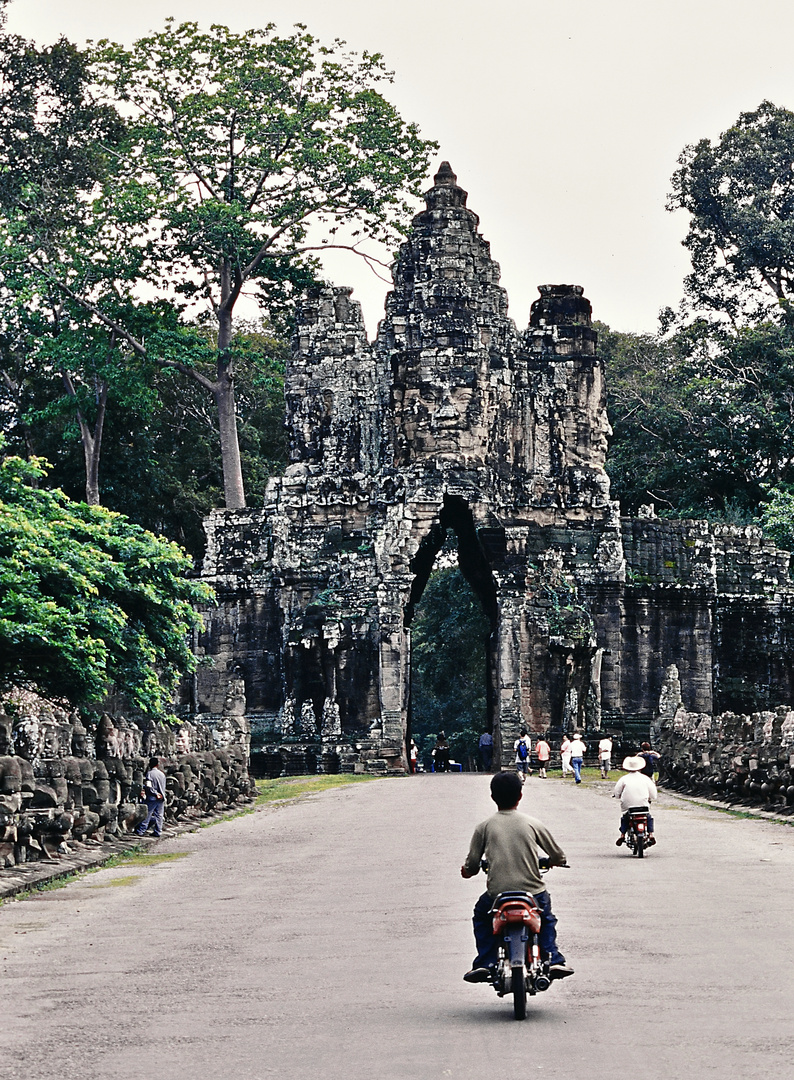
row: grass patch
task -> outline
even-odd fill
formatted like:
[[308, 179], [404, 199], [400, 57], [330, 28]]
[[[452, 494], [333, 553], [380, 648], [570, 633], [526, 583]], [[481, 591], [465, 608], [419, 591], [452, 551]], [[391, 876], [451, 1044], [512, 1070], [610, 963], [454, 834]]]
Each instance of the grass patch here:
[[[603, 781], [599, 767], [586, 766], [582, 768], [580, 775], [583, 781]], [[613, 766], [605, 782], [615, 783], [624, 773], [622, 770]], [[556, 768], [547, 770], [547, 778], [561, 780], [563, 779], [561, 769]], [[566, 783], [574, 783], [572, 773], [564, 778]], [[537, 769], [533, 767], [532, 779], [538, 779], [538, 774]]]
[[351, 784], [383, 778], [374, 775], [346, 774], [320, 774], [272, 779], [257, 779], [255, 783], [257, 794], [254, 804], [232, 813], [228, 813], [216, 820], [199, 823], [198, 829], [210, 828], [230, 820], [255, 813], [258, 808], [267, 805], [284, 805], [306, 795]]
[[135, 884], [141, 879], [140, 875], [127, 875], [129, 876], [111, 879], [110, 881], [90, 886], [92, 889], [101, 889], [128, 886]]
[[[134, 867], [144, 867], [187, 857], [191, 852], [180, 852], [156, 854], [147, 852], [139, 845], [125, 852], [114, 855], [99, 866], [73, 871], [51, 880], [46, 881], [6, 898], [0, 898], [0, 906], [10, 901], [16, 901], [34, 898], [41, 893], [64, 888], [70, 884], [89, 875], [107, 869]], [[139, 880], [139, 875], [129, 875], [123, 878], [117, 878], [106, 884], [91, 886], [93, 888], [101, 888], [131, 884]]]
[[257, 797], [255, 806], [259, 806], [294, 800], [304, 795], [311, 794], [347, 785], [379, 779], [379, 777], [360, 774], [342, 773], [344, 774], [328, 774], [256, 780]]
[[151, 866], [159, 863], [172, 861], [188, 857], [191, 852], [153, 853], [141, 849], [135, 849], [113, 857], [97, 869], [105, 869], [120, 866], [124, 867], [132, 865], [138, 867]]

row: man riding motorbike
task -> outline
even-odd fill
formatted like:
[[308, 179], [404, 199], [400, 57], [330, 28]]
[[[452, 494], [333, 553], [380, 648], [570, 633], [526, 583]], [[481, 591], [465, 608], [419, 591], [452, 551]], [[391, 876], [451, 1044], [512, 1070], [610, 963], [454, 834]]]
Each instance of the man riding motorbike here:
[[538, 849], [546, 853], [549, 865], [566, 865], [565, 855], [543, 823], [518, 812], [517, 808], [522, 796], [522, 780], [515, 771], [497, 773], [491, 780], [491, 796], [498, 808], [498, 812], [479, 824], [475, 830], [465, 862], [461, 867], [461, 876], [468, 879], [479, 873], [483, 858], [487, 864], [487, 890], [479, 899], [474, 907], [473, 923], [477, 954], [470, 971], [463, 976], [469, 982], [491, 981], [498, 959], [498, 944], [493, 932], [493, 921], [490, 913], [497, 895], [512, 890], [523, 891], [532, 895], [541, 911], [540, 949], [542, 957], [550, 962], [549, 975], [553, 978], [563, 978], [574, 973], [559, 950], [556, 939], [556, 919], [551, 909], [551, 901], [540, 873]]
[[[642, 772], [646, 763], [644, 758], [638, 755], [625, 758], [621, 768], [627, 773], [618, 780], [611, 796], [620, 798], [622, 814], [620, 825], [620, 835], [616, 842], [616, 846], [620, 846], [624, 843], [625, 835], [629, 828], [630, 809], [634, 807], [646, 806], [650, 809], [651, 802], [659, 797], [654, 781]], [[648, 812], [648, 846], [652, 846], [656, 843], [653, 817]]]

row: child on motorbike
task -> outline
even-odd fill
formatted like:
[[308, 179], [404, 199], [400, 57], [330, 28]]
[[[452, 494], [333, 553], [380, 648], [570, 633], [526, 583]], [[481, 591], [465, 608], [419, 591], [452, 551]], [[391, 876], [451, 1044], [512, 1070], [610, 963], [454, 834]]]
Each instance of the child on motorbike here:
[[533, 896], [541, 911], [540, 945], [542, 956], [550, 961], [549, 975], [553, 978], [563, 978], [574, 973], [559, 950], [556, 939], [556, 918], [551, 911], [551, 901], [540, 873], [538, 849], [546, 853], [548, 865], [566, 866], [565, 855], [548, 830], [540, 821], [518, 812], [517, 808], [522, 796], [522, 780], [516, 772], [502, 771], [492, 778], [490, 788], [498, 812], [479, 824], [475, 830], [465, 862], [461, 867], [461, 876], [468, 879], [479, 873], [483, 859], [487, 864], [487, 890], [479, 899], [474, 907], [473, 923], [477, 954], [470, 971], [463, 976], [467, 982], [490, 982], [498, 960], [497, 947], [490, 912], [498, 893], [514, 890], [527, 892]]

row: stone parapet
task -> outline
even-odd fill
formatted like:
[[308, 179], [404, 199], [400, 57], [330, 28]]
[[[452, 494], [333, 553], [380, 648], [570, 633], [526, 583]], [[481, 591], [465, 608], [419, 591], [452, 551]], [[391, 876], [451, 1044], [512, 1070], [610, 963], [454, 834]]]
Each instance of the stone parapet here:
[[25, 712], [14, 718], [0, 712], [0, 870], [34, 860], [54, 860], [83, 844], [93, 845], [132, 834], [147, 812], [140, 796], [149, 756], [157, 756], [166, 775], [167, 792], [164, 818], [167, 824], [194, 818], [252, 799], [255, 790], [248, 772], [248, 726], [242, 718], [217, 717], [204, 724], [199, 721], [185, 722], [175, 729], [152, 721], [139, 723], [105, 714], [93, 723], [57, 708]]
[[689, 713], [682, 709], [662, 726], [659, 744], [663, 785], [677, 791], [723, 801], [732, 805], [753, 805], [784, 813], [794, 813], [794, 709], [786, 704], [773, 709], [750, 714], [723, 713], [719, 715]]

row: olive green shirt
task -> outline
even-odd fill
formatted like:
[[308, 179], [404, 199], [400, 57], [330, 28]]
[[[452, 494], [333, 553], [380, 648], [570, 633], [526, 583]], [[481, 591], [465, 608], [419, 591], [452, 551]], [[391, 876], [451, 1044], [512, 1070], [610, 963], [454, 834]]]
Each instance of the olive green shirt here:
[[520, 890], [533, 894], [545, 891], [546, 887], [540, 873], [538, 848], [548, 856], [552, 865], [562, 865], [566, 860], [565, 855], [548, 830], [541, 822], [514, 809], [499, 811], [476, 827], [464, 866], [473, 876], [479, 872], [481, 859], [485, 858], [488, 864], [487, 891], [492, 897], [504, 891]]

